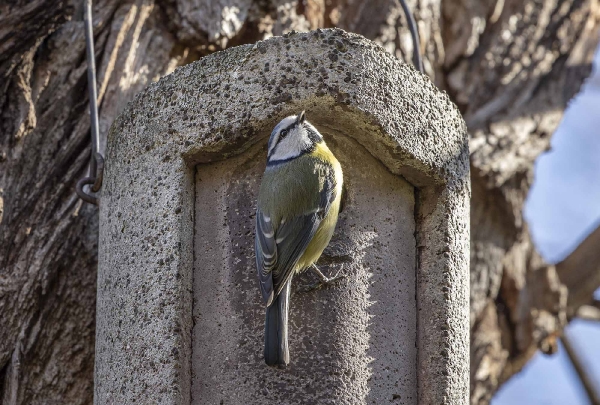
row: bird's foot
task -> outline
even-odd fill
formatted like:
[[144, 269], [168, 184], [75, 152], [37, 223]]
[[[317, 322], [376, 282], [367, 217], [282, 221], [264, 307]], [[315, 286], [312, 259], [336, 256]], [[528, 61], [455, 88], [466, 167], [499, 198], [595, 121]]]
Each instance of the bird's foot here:
[[303, 287], [299, 288], [298, 292], [308, 292], [319, 289], [323, 288], [323, 287], [331, 285], [338, 280], [345, 277], [345, 274], [340, 274], [343, 268], [343, 265], [338, 271], [335, 276], [331, 277], [327, 277], [319, 270], [317, 266], [313, 264], [310, 269], [319, 277], [320, 281]]
[[340, 279], [345, 277], [345, 275], [336, 275], [336, 276], [311, 284], [300, 288], [298, 292], [308, 292], [321, 289], [332, 284], [336, 281]]

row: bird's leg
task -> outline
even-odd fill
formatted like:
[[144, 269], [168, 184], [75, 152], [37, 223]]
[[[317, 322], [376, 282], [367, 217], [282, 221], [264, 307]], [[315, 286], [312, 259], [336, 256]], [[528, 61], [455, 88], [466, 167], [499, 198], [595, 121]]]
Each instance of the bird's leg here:
[[313, 291], [311, 290], [319, 289], [325, 286], [329, 285], [338, 280], [346, 276], [340, 275], [343, 265], [341, 266], [336, 275], [330, 278], [326, 277], [314, 263], [310, 267], [314, 274], [316, 274], [320, 280], [319, 282], [309, 285], [301, 289], [301, 291], [306, 292]]

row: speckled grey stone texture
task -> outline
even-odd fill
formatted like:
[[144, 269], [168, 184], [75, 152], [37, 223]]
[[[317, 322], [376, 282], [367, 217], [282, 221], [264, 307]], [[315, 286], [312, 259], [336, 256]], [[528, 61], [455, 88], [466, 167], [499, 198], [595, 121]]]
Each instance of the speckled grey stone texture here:
[[[466, 128], [454, 104], [425, 77], [364, 38], [337, 30], [325, 30], [279, 37], [217, 53], [179, 69], [141, 92], [112, 126], [109, 137], [105, 178], [100, 205], [100, 234], [95, 385], [95, 404], [190, 404], [192, 392], [192, 345], [194, 284], [201, 270], [194, 271], [194, 203], [196, 166], [201, 179], [204, 164], [253, 153], [265, 143], [271, 129], [282, 118], [305, 108], [310, 121], [341, 145], [345, 136], [378, 159], [392, 175], [401, 176], [414, 187], [416, 242], [416, 377], [406, 376], [417, 380], [419, 404], [468, 404], [469, 328], [468, 322], [469, 174]], [[315, 305], [335, 293], [335, 287], [294, 301]], [[359, 291], [364, 280], [351, 289], [350, 281], [366, 275], [348, 268], [349, 277], [337, 289]], [[292, 354], [292, 362], [301, 362], [307, 355], [298, 341]], [[258, 328], [264, 320], [262, 311], [251, 311], [251, 328]], [[401, 194], [395, 215], [400, 215], [411, 193]], [[286, 369], [278, 386], [264, 388], [268, 391], [284, 386], [290, 377]], [[343, 376], [336, 380], [347, 384], [364, 379]], [[391, 391], [383, 384], [374, 394], [386, 396]], [[384, 402], [411, 403], [405, 398], [385, 398]], [[387, 338], [404, 342], [394, 329]], [[333, 353], [334, 367], [346, 354]], [[291, 333], [303, 327], [299, 321], [291, 326]], [[228, 305], [246, 305], [233, 299]], [[243, 390], [243, 386], [231, 384], [233, 390]], [[397, 246], [408, 246], [410, 237]], [[365, 202], [355, 198], [356, 207]], [[225, 405], [227, 401], [227, 392], [222, 392]]]

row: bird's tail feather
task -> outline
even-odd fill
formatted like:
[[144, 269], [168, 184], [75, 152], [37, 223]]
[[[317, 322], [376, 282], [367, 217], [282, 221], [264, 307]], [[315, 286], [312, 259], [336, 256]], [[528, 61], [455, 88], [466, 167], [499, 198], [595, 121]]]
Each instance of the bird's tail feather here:
[[286, 366], [289, 362], [288, 335], [288, 315], [291, 285], [291, 280], [289, 280], [279, 295], [275, 298], [270, 306], [266, 309], [265, 332], [265, 339], [264, 356], [266, 364], [270, 366]]

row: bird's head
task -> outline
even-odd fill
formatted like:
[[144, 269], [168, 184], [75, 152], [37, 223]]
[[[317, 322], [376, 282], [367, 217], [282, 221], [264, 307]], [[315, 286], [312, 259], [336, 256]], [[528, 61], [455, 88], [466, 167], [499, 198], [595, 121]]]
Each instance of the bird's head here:
[[309, 153], [314, 149], [316, 144], [323, 141], [321, 134], [306, 120], [304, 110], [296, 116], [289, 116], [280, 121], [273, 130], [270, 137], [268, 145], [268, 164], [274, 164], [279, 163], [293, 159], [305, 153]]

